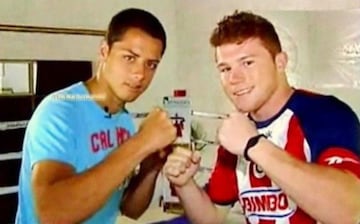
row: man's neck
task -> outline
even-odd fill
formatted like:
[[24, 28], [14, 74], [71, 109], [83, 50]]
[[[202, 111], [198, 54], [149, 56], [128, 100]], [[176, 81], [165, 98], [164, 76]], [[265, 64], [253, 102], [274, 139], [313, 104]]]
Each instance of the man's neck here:
[[273, 93], [273, 94], [264, 105], [261, 106], [259, 110], [250, 113], [251, 117], [256, 121], [265, 121], [271, 118], [277, 114], [287, 103], [294, 92], [295, 90], [291, 87], [287, 85], [288, 86], [284, 86]]
[[85, 85], [91, 95], [96, 103], [108, 113], [113, 114], [114, 114], [124, 109], [125, 104], [119, 101], [114, 95], [111, 91], [110, 88], [107, 87], [105, 83], [103, 83], [95, 77], [92, 77], [92, 78], [85, 82]]

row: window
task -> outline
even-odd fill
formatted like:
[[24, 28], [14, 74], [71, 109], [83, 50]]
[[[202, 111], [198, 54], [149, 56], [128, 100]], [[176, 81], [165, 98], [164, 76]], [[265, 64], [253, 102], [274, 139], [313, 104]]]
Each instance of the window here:
[[36, 63], [31, 61], [0, 61], [0, 95], [30, 95], [34, 93], [34, 78], [33, 80], [34, 69], [36, 69]]

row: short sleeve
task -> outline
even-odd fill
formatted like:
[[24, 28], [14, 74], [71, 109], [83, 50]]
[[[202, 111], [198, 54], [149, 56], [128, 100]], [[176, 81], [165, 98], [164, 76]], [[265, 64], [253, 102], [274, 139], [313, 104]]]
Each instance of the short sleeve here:
[[236, 169], [238, 158], [237, 156], [230, 153], [221, 146], [218, 149], [217, 159], [215, 167], [213, 172], [207, 185], [206, 186], [206, 190], [211, 200], [215, 203], [221, 205], [227, 205], [234, 204], [238, 199], [238, 194], [239, 190], [238, 189], [236, 173]]
[[306, 131], [305, 132], [311, 148], [312, 162], [337, 168], [349, 171], [360, 177], [360, 162], [359, 158], [360, 150], [360, 124], [357, 116], [348, 105], [334, 97], [328, 97], [321, 102], [319, 102], [318, 110], [321, 109], [326, 112], [320, 113], [322, 112], [313, 113], [313, 119], [307, 119], [304, 126]]
[[31, 167], [38, 162], [44, 160], [53, 160], [66, 163], [74, 166], [76, 158], [75, 138], [76, 134], [75, 130], [76, 124], [76, 117], [75, 108], [71, 101], [64, 101], [53, 99], [52, 100], [51, 95], [44, 99], [43, 101], [36, 110], [30, 120], [27, 128], [23, 147], [25, 152], [28, 153]]

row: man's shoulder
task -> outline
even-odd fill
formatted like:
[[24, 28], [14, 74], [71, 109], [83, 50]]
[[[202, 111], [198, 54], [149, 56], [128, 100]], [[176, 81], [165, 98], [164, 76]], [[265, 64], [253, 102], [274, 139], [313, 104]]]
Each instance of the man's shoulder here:
[[61, 102], [72, 102], [78, 100], [82, 97], [88, 97], [88, 92], [87, 94], [86, 88], [82, 82], [78, 82], [66, 87], [55, 91], [51, 93], [44, 98], [44, 102], [50, 101]]
[[331, 95], [327, 95], [309, 91], [303, 90], [296, 90], [292, 99], [289, 106], [292, 111], [301, 119], [320, 119], [320, 120], [333, 118], [337, 119], [341, 119], [342, 117], [346, 117], [350, 116], [352, 117], [356, 116], [354, 112], [350, 106], [346, 103], [340, 99], [335, 96]]
[[358, 117], [351, 107], [341, 100], [334, 96], [305, 92], [296, 92], [297, 95], [293, 98], [290, 106], [289, 107], [293, 112], [294, 115], [297, 119], [300, 126], [308, 140], [313, 139], [318, 139], [319, 136], [341, 136], [353, 134], [360, 130], [360, 125]]
[[79, 101], [78, 97], [83, 94], [83, 90], [81, 88], [80, 83], [77, 83], [62, 89], [56, 91], [46, 96], [37, 107], [34, 112], [30, 120], [29, 125], [34, 124], [38, 125], [44, 123], [49, 123], [49, 122], [53, 123], [60, 122], [64, 124], [69, 123], [67, 124], [72, 124], [77, 115], [78, 105], [77, 107]]
[[86, 93], [85, 88], [82, 83], [76, 83], [67, 87], [53, 92], [48, 95], [42, 100], [37, 109], [40, 108], [39, 110], [46, 108], [46, 110], [66, 108], [70, 109], [76, 102], [77, 101], [82, 97], [82, 98], [87, 97]]
[[357, 115], [348, 104], [333, 95], [311, 94], [300, 92], [297, 100], [293, 106], [294, 115], [298, 118], [301, 128], [308, 143], [309, 144], [312, 156], [312, 161], [316, 161], [319, 156], [325, 150], [334, 147], [346, 149], [358, 154], [359, 152], [360, 123]]

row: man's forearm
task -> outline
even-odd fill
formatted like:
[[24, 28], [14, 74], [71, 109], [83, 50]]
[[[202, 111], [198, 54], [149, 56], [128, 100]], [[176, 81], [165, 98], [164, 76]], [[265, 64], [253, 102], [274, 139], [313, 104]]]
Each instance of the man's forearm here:
[[155, 171], [149, 172], [147, 173], [140, 171], [139, 174], [133, 177], [126, 191], [122, 204], [121, 209], [123, 214], [131, 218], [137, 219], [143, 214], [148, 207], [151, 201], [155, 187], [157, 177], [159, 172]]
[[175, 187], [176, 191], [185, 210], [186, 216], [190, 219], [192, 224], [218, 224], [223, 223], [224, 217], [217, 210], [217, 209], [208, 196], [204, 190], [197, 185], [192, 178], [186, 186], [180, 187]]
[[295, 158], [266, 140], [262, 140], [254, 149], [250, 150], [250, 158], [264, 170], [268, 177], [272, 180], [287, 194], [296, 202], [296, 204], [315, 219], [324, 223], [355, 223], [359, 221], [360, 213], [360, 202], [357, 198], [360, 194], [360, 181], [353, 175], [348, 172], [329, 167], [306, 163]]
[[143, 150], [134, 150], [142, 147], [140, 141], [127, 140], [119, 149], [113, 151], [104, 161], [92, 168], [80, 174], [75, 174], [71, 176], [62, 178], [53, 183], [47, 185], [41, 184], [36, 187], [37, 202], [36, 202], [38, 215], [41, 221], [45, 223], [53, 223], [61, 221], [71, 223], [82, 221], [98, 210], [108, 199], [111, 195], [123, 182], [132, 171], [147, 155], [144, 155]]

